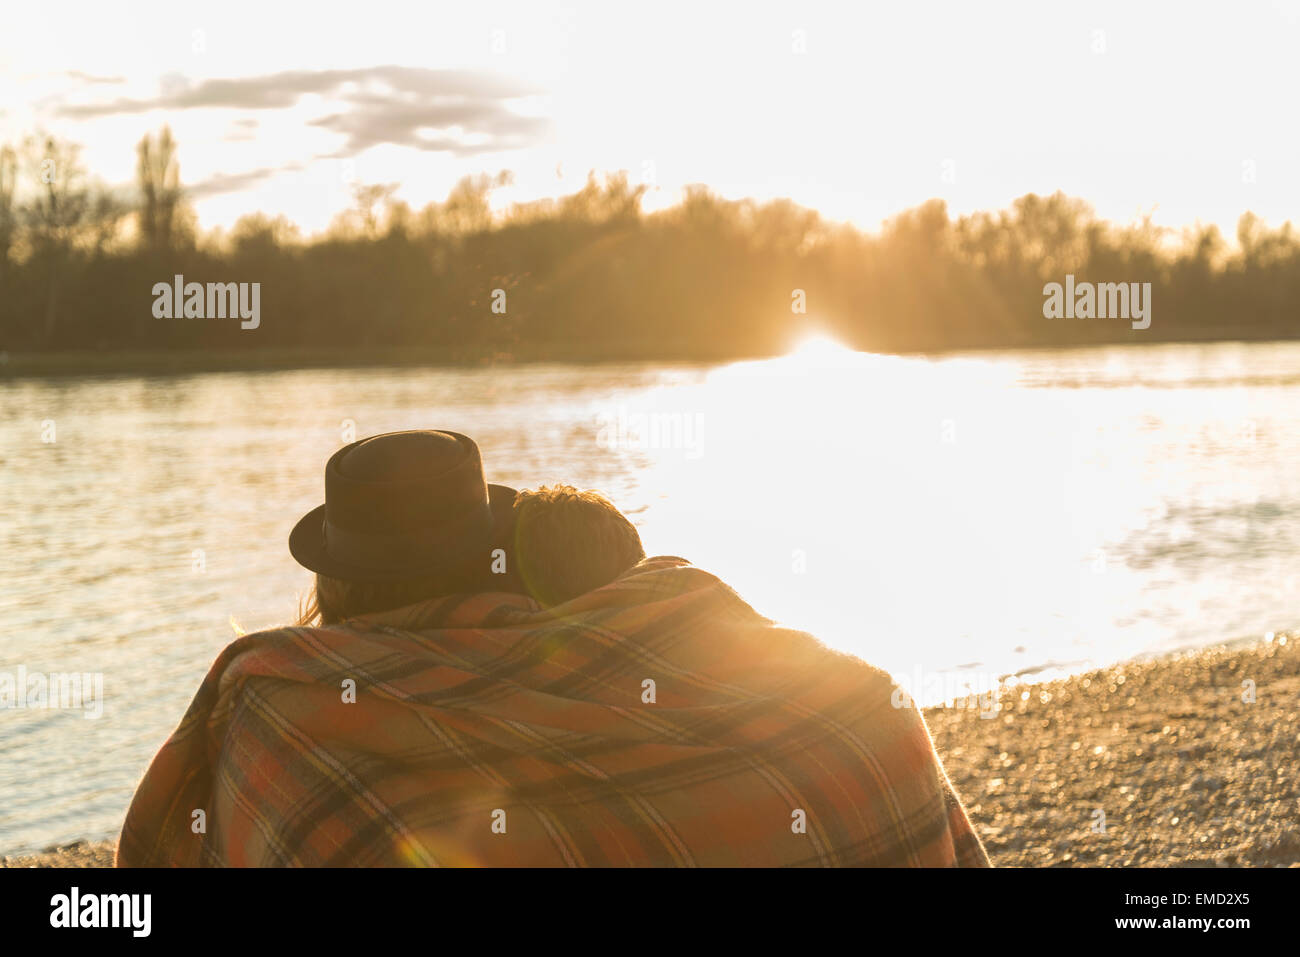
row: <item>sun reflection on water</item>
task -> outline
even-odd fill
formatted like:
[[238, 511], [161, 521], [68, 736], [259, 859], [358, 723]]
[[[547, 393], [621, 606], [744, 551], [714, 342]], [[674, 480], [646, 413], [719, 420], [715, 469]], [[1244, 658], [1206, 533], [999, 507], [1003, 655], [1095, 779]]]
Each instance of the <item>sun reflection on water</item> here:
[[[322, 498], [321, 465], [340, 446], [339, 422], [352, 419], [360, 434], [428, 427], [454, 428], [477, 439], [490, 480], [522, 488], [557, 481], [604, 489], [637, 523], [650, 553], [682, 555], [725, 579], [761, 611], [900, 675], [950, 675], [978, 687], [986, 676], [1100, 664], [1149, 652], [1295, 628], [1300, 584], [1300, 346], [1270, 343], [922, 356], [858, 354], [822, 336], [773, 359], [716, 365], [527, 366], [504, 369], [324, 370], [118, 380], [0, 381], [0, 445], [34, 464], [5, 471], [0, 503], [0, 666], [107, 673], [105, 716], [76, 735], [36, 712], [11, 714], [0, 734], [0, 792], [16, 796], [0, 816], [0, 845], [11, 849], [112, 834], [147, 761], [177, 722], [214, 657], [233, 636], [231, 620], [250, 631], [289, 620], [310, 577], [290, 560], [284, 542], [293, 521]], [[59, 422], [58, 443], [32, 450], [31, 422]], [[59, 780], [60, 795], [29, 789], [30, 780]], [[656, 443], [634, 441], [646, 422], [658, 428]], [[599, 441], [610, 422], [622, 424], [615, 443]]]

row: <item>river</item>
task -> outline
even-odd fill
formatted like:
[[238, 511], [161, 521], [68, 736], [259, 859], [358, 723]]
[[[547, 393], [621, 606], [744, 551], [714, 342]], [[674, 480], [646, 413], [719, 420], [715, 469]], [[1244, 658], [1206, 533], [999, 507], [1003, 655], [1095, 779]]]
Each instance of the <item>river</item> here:
[[782, 358], [724, 364], [541, 365], [486, 369], [300, 371], [0, 380], [0, 672], [102, 674], [102, 714], [34, 708], [0, 710], [0, 853], [76, 838], [113, 836], [146, 763], [178, 722], [213, 658], [236, 632], [287, 622], [310, 579], [288, 556], [285, 539], [296, 518], [321, 501], [323, 461], [351, 436], [430, 426], [465, 432], [479, 442], [490, 481], [523, 487], [558, 481], [605, 490], [638, 526], [650, 554], [679, 554], [720, 575], [761, 611], [892, 671], [928, 701], [1013, 675], [1052, 676], [1131, 657], [1262, 635], [1300, 625], [1300, 344], [1213, 344], [896, 357], [851, 353], [823, 340]]

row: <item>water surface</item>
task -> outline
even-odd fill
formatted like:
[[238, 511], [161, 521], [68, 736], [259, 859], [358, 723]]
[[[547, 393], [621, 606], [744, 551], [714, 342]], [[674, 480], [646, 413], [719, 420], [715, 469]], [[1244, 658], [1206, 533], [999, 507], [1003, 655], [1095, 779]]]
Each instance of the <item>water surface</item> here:
[[288, 621], [310, 577], [288, 557], [285, 540], [295, 519], [322, 500], [322, 463], [348, 436], [431, 426], [461, 430], [480, 442], [490, 481], [525, 487], [556, 481], [602, 488], [635, 520], [650, 552], [682, 555], [722, 576], [764, 613], [806, 629], [925, 688], [979, 687], [991, 676], [1053, 673], [1297, 626], [1300, 604], [1300, 344], [1215, 344], [898, 358], [814, 348], [781, 359], [720, 365], [538, 366], [484, 370], [304, 371], [7, 381], [0, 389], [0, 671], [103, 673], [105, 713], [95, 721], [73, 711], [0, 710], [0, 852], [13, 852], [80, 837], [112, 836], [147, 762], [179, 720], [210, 663], [239, 626], [250, 630]]

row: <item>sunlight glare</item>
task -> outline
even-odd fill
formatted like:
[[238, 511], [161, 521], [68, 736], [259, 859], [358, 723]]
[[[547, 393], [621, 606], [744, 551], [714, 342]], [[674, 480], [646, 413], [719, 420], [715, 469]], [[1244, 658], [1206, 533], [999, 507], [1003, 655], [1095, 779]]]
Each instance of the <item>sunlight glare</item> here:
[[783, 359], [793, 361], [810, 368], [838, 365], [857, 360], [862, 354], [851, 349], [836, 339], [824, 333], [811, 333], [799, 339]]

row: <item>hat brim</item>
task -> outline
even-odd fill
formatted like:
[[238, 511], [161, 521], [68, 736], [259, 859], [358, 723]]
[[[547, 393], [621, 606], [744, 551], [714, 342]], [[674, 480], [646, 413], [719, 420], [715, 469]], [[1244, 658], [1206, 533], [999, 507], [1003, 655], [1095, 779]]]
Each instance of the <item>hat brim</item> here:
[[[401, 581], [418, 578], [445, 570], [445, 563], [428, 566], [404, 568], [393, 570], [378, 570], [351, 565], [337, 561], [325, 552], [324, 531], [325, 504], [309, 512], [296, 523], [289, 536], [289, 550], [292, 557], [301, 565], [309, 570], [328, 577], [352, 581], [371, 582]], [[513, 537], [515, 489], [489, 483], [487, 487], [493, 520], [491, 548], [509, 548]]]

